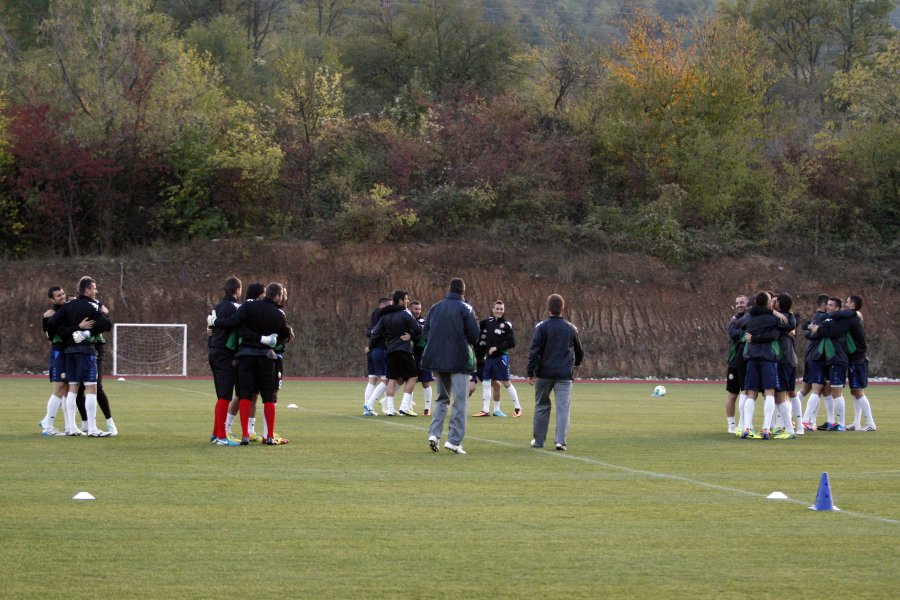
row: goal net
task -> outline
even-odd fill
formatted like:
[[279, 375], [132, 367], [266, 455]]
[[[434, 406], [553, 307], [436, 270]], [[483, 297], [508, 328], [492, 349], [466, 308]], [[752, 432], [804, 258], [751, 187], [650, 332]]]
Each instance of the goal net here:
[[113, 375], [175, 376], [187, 376], [187, 324], [145, 324], [119, 323], [113, 325]]

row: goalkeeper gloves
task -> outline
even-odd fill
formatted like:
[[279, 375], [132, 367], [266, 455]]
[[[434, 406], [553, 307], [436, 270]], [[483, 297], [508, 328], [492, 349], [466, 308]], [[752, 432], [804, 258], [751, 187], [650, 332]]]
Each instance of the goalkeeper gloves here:
[[209, 327], [214, 327], [217, 319], [216, 311], [214, 309], [211, 314], [208, 316], [207, 321]]
[[81, 343], [88, 339], [91, 335], [90, 331], [83, 331], [80, 330], [73, 332], [72, 337], [76, 344]]
[[272, 334], [265, 336], [261, 336], [260, 342], [265, 345], [269, 346], [270, 348], [274, 348], [277, 344], [277, 334]]

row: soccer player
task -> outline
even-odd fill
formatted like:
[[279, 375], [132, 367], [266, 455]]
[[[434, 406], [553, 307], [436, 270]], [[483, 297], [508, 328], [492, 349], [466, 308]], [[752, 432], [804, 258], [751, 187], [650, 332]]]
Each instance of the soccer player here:
[[491, 382], [491, 396], [493, 400], [493, 411], [489, 413], [490, 407], [486, 398], [482, 412], [474, 416], [484, 416], [507, 417], [500, 408], [500, 392], [501, 385], [506, 388], [514, 404], [514, 417], [519, 417], [522, 413], [521, 405], [515, 387], [510, 383], [509, 350], [516, 346], [512, 323], [505, 318], [505, 306], [502, 300], [495, 300], [492, 309], [492, 316], [481, 321], [479, 347], [483, 349], [485, 359], [484, 374], [484, 379]]
[[385, 297], [378, 299], [378, 307], [373, 310], [366, 333], [367, 343], [365, 350], [367, 359], [368, 381], [364, 395], [363, 416], [375, 416], [379, 414], [374, 409], [374, 404], [385, 392], [387, 385], [387, 376], [386, 351], [384, 346], [383, 339], [372, 339], [372, 332], [380, 317], [382, 309], [390, 305], [392, 299]]
[[542, 448], [547, 434], [551, 409], [550, 392], [553, 391], [556, 403], [555, 447], [557, 451], [567, 451], [567, 433], [569, 425], [571, 393], [575, 370], [581, 365], [584, 355], [576, 327], [561, 316], [564, 305], [564, 299], [558, 294], [551, 294], [548, 298], [549, 318], [537, 324], [534, 331], [527, 368], [528, 383], [535, 386], [535, 405], [533, 421], [533, 438], [530, 445], [535, 448]]
[[238, 331], [242, 343], [235, 355], [238, 361], [238, 389], [240, 400], [240, 417], [242, 430], [241, 445], [249, 445], [249, 420], [252, 394], [258, 393], [262, 400], [266, 426], [263, 443], [272, 446], [278, 445], [274, 438], [277, 391], [277, 357], [274, 349], [280, 341], [287, 344], [294, 334], [288, 325], [282, 308], [287, 298], [287, 290], [280, 283], [269, 283], [266, 288], [265, 297], [261, 300], [246, 303], [238, 313], [239, 324]]
[[[431, 384], [435, 380], [432, 371], [421, 368], [421, 361], [423, 352], [426, 345], [426, 340], [423, 334], [416, 342], [414, 348], [414, 355], [418, 371], [417, 382], [422, 385], [424, 403], [423, 416], [430, 416], [433, 392]], [[412, 301], [409, 305], [410, 311], [424, 331], [424, 325], [426, 320], [422, 315], [422, 305], [420, 301]]]
[[743, 429], [741, 437], [745, 439], [757, 437], [752, 425], [756, 399], [759, 392], [765, 392], [764, 417], [763, 428], [761, 434], [762, 439], [770, 439], [774, 413], [776, 409], [782, 414], [782, 418], [786, 423], [787, 431], [777, 437], [781, 439], [791, 439], [796, 436], [792, 426], [788, 405], [784, 403], [776, 404], [775, 391], [780, 385], [779, 379], [777, 350], [781, 331], [782, 320], [773, 312], [771, 295], [767, 292], [759, 292], [754, 299], [754, 304], [749, 309], [742, 326], [746, 334], [745, 357], [748, 359], [744, 386], [747, 396], [742, 413]]
[[236, 386], [237, 372], [235, 353], [238, 347], [238, 335], [236, 324], [230, 321], [241, 305], [240, 300], [243, 282], [234, 275], [225, 280], [223, 298], [217, 303], [208, 319], [208, 325], [213, 328], [208, 340], [208, 358], [213, 377], [217, 400], [214, 412], [214, 424], [210, 442], [222, 446], [236, 446], [240, 443], [227, 438], [226, 423], [229, 406]]
[[847, 349], [847, 337], [852, 321], [842, 309], [842, 299], [835, 297], [830, 297], [827, 304], [828, 312], [818, 325], [810, 325], [810, 331], [821, 338], [818, 344], [827, 370], [827, 379], [831, 386], [834, 405], [834, 421], [825, 429], [829, 431], [844, 431], [846, 427], [846, 409], [842, 391], [846, 381], [849, 360]]
[[468, 379], [474, 368], [474, 344], [478, 341], [479, 327], [472, 307], [464, 301], [465, 283], [461, 278], [454, 278], [450, 281], [448, 293], [445, 298], [432, 306], [428, 313], [423, 333], [427, 340], [422, 359], [422, 367], [433, 371], [438, 385], [438, 396], [435, 402], [432, 420], [429, 430], [429, 446], [433, 452], [439, 452], [439, 443], [452, 393], [453, 402], [449, 425], [448, 441], [443, 446], [456, 454], [467, 454], [461, 445], [465, 435], [467, 411]]
[[[849, 331], [848, 348], [849, 355], [848, 376], [849, 385], [854, 401], [854, 422], [846, 430], [876, 432], [876, 426], [869, 401], [865, 393], [867, 386], [867, 370], [868, 360], [866, 356], [867, 348], [866, 336], [861, 313], [863, 302], [861, 297], [857, 295], [850, 295], [845, 303], [848, 310], [855, 311], [855, 315], [851, 316], [851, 326]], [[865, 414], [867, 424], [864, 428], [860, 421]], [[853, 348], [849, 348], [851, 341]]]
[[826, 421], [820, 429], [824, 430], [833, 420], [834, 410], [830, 387], [826, 381], [825, 374], [825, 367], [819, 347], [820, 338], [811, 332], [810, 327], [822, 321], [827, 313], [827, 306], [829, 298], [828, 294], [819, 294], [817, 298], [817, 309], [811, 319], [802, 326], [806, 343], [803, 378], [801, 390], [797, 396], [800, 401], [805, 394], [810, 394], [802, 420], [804, 431], [814, 432], [818, 429], [815, 424], [820, 404], [820, 400], [824, 397], [827, 416]]
[[[409, 294], [403, 290], [396, 290], [392, 297], [392, 304], [382, 309], [378, 322], [372, 331], [373, 339], [383, 338], [387, 354], [387, 375], [388, 379], [385, 403], [385, 416], [394, 416], [394, 395], [398, 386], [403, 386], [404, 392], [402, 401], [398, 411], [400, 415], [413, 417], [417, 416], [412, 407], [412, 394], [418, 373], [414, 355], [414, 344], [422, 335], [422, 327], [407, 309]], [[373, 406], [367, 403], [366, 408], [374, 413]], [[374, 399], [370, 398], [370, 402], [374, 403]]]
[[[103, 367], [106, 352], [105, 348], [106, 344], [106, 340], [102, 333], [96, 336], [95, 345], [97, 369], [97, 403], [106, 420], [107, 432], [113, 437], [118, 435], [118, 431], [111, 414], [111, 410], [108, 398], [105, 392], [102, 381]], [[87, 431], [86, 426], [87, 418], [85, 388], [85, 384], [80, 384], [78, 394], [76, 398], [76, 406], [81, 416], [84, 429], [83, 432]], [[102, 313], [108, 316], [109, 312], [106, 306], [97, 298]]]
[[[95, 345], [97, 335], [110, 330], [112, 325], [109, 319], [101, 312], [99, 303], [96, 299], [98, 291], [96, 281], [86, 276], [81, 278], [78, 285], [79, 294], [77, 298], [63, 305], [49, 320], [48, 327], [56, 329], [62, 340], [66, 357], [66, 378], [68, 382], [68, 393], [64, 404], [65, 428], [67, 435], [81, 435], [75, 423], [76, 401], [79, 384], [85, 383], [85, 390], [88, 432], [89, 437], [107, 437], [111, 434], [107, 431], [100, 431], [96, 425], [97, 397], [97, 369]], [[86, 318], [93, 323], [90, 329], [82, 329]]]
[[736, 401], [738, 406], [742, 406], [744, 399], [742, 392], [746, 367], [746, 362], [743, 356], [744, 344], [744, 336], [741, 324], [747, 309], [747, 295], [737, 295], [733, 308], [733, 314], [727, 325], [729, 340], [728, 362], [726, 388], [727, 396], [725, 405], [728, 433], [734, 433], [738, 430], [736, 422]]
[[49, 378], [52, 385], [52, 392], [47, 404], [45, 417], [39, 423], [42, 435], [47, 436], [65, 435], [54, 427], [54, 422], [68, 389], [68, 385], [65, 379], [65, 357], [63, 341], [56, 329], [48, 327], [49, 320], [67, 301], [66, 292], [59, 286], [51, 286], [48, 290], [48, 297], [51, 302], [51, 307], [42, 314], [42, 328], [51, 345], [48, 358]]
[[[791, 313], [792, 303], [792, 297], [786, 293], [778, 293], [773, 300], [773, 309], [787, 317], [788, 322], [783, 326], [779, 340], [780, 352], [778, 363], [780, 385], [776, 390], [776, 405], [787, 404], [792, 419], [796, 417], [796, 424], [792, 429], [799, 435], [803, 435], [802, 416], [799, 406], [800, 402], [795, 397], [797, 360], [794, 344], [797, 322], [797, 316]], [[783, 411], [779, 410], [778, 414], [783, 418]]]

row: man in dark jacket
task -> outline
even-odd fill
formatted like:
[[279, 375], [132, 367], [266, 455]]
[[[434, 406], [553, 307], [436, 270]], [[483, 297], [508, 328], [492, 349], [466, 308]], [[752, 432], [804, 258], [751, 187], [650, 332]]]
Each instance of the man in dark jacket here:
[[801, 389], [797, 396], [802, 402], [803, 395], [810, 394], [807, 403], [803, 418], [803, 427], [805, 431], [816, 431], [817, 427], [815, 423], [820, 405], [823, 397], [827, 415], [827, 419], [822, 428], [824, 429], [833, 422], [834, 410], [830, 387], [825, 378], [825, 365], [819, 349], [820, 337], [809, 330], [812, 325], [816, 325], [824, 319], [828, 311], [827, 306], [830, 297], [826, 294], [819, 294], [817, 298], [817, 310], [808, 322], [803, 324], [804, 336], [806, 342], [803, 381]]
[[368, 380], [364, 395], [363, 416], [376, 416], [379, 414], [369, 407], [371, 398], [371, 406], [382, 397], [386, 389], [387, 380], [386, 354], [383, 339], [375, 341], [372, 337], [372, 331], [380, 318], [381, 310], [391, 303], [391, 298], [383, 297], [378, 299], [378, 307], [373, 310], [370, 316], [370, 320], [365, 332], [366, 337], [368, 341], [365, 347], [365, 351], [367, 359], [367, 370]]
[[444, 447], [458, 454], [465, 454], [461, 443], [465, 435], [467, 408], [468, 381], [475, 366], [473, 345], [478, 341], [479, 326], [471, 306], [464, 301], [465, 283], [461, 278], [455, 278], [450, 281], [449, 292], [445, 298], [430, 308], [423, 330], [426, 341], [421, 363], [422, 368], [432, 370], [438, 383], [438, 396], [435, 402], [432, 420], [429, 431], [429, 444], [432, 451], [437, 452], [445, 418], [448, 410], [451, 392], [454, 398], [449, 426], [448, 439]]
[[565, 305], [563, 298], [557, 294], [551, 294], [548, 299], [548, 309], [551, 316], [536, 325], [530, 350], [527, 371], [528, 383], [535, 386], [535, 408], [533, 422], [533, 436], [531, 447], [542, 448], [547, 434], [551, 409], [550, 392], [553, 391], [556, 403], [556, 420], [555, 443], [556, 450], [563, 451], [567, 449], [566, 437], [569, 424], [569, 410], [574, 372], [581, 364], [584, 354], [575, 326], [560, 315]]
[[[100, 304], [96, 299], [98, 293], [96, 281], [86, 276], [79, 281], [79, 294], [77, 298], [65, 304], [48, 320], [47, 327], [56, 331], [62, 342], [66, 356], [66, 379], [68, 383], [68, 392], [64, 405], [65, 427], [67, 435], [81, 435], [75, 423], [76, 400], [79, 384], [84, 384], [88, 434], [91, 437], [107, 437], [111, 434], [106, 431], [100, 431], [96, 426], [98, 372], [97, 367], [95, 345], [98, 336], [112, 328], [112, 324], [100, 308]], [[88, 330], [81, 327], [87, 322], [93, 323]]]
[[[516, 343], [512, 324], [505, 316], [505, 306], [503, 300], [495, 300], [492, 309], [492, 316], [482, 320], [480, 324], [480, 337], [477, 347], [478, 357], [484, 357], [485, 365], [483, 371], [483, 379], [490, 382], [492, 396], [484, 398], [482, 411], [473, 416], [480, 417], [507, 417], [500, 407], [500, 391], [501, 385], [506, 388], [514, 404], [514, 417], [520, 417], [522, 412], [516, 388], [510, 382], [509, 350], [515, 347]], [[493, 398], [493, 409], [491, 412], [490, 403]]]
[[266, 425], [263, 443], [267, 445], [279, 445], [274, 438], [275, 422], [275, 407], [277, 388], [277, 356], [274, 349], [279, 343], [287, 343], [292, 339], [293, 333], [281, 308], [287, 298], [287, 291], [280, 283], [270, 283], [266, 288], [265, 297], [261, 300], [245, 303], [237, 313], [239, 322], [238, 330], [242, 343], [235, 356], [238, 360], [238, 392], [240, 400], [240, 416], [242, 431], [241, 445], [249, 445], [249, 420], [251, 409], [251, 397], [257, 392], [262, 400]]
[[[388, 379], [385, 403], [385, 416], [394, 416], [394, 394], [398, 385], [405, 385], [403, 398], [399, 411], [401, 415], [414, 417], [418, 415], [412, 410], [412, 393], [417, 379], [418, 371], [414, 355], [414, 345], [422, 335], [422, 327], [407, 309], [409, 298], [407, 291], [399, 290], [392, 295], [392, 304], [381, 309], [380, 317], [372, 331], [372, 338], [383, 337], [387, 356], [387, 375]], [[366, 406], [369, 411], [374, 412], [374, 398], [370, 398]]]

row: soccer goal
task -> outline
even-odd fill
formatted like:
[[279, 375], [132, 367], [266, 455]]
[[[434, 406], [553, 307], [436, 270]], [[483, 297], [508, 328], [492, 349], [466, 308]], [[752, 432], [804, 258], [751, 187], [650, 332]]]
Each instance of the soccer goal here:
[[119, 323], [113, 325], [113, 375], [120, 376], [128, 375], [135, 376], [187, 376], [187, 324], [153, 324]]

